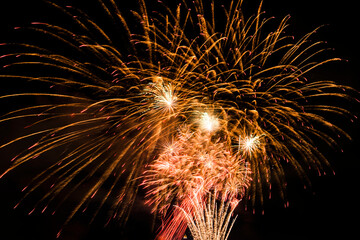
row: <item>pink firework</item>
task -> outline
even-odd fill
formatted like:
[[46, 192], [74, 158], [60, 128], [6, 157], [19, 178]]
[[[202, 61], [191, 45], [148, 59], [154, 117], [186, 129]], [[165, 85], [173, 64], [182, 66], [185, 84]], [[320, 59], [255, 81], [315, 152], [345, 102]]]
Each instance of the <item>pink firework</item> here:
[[153, 207], [153, 211], [158, 211], [164, 216], [168, 214], [164, 224], [164, 230], [159, 234], [167, 239], [181, 237], [186, 228], [187, 224], [186, 217], [180, 209], [176, 209], [169, 213], [170, 206], [173, 204], [179, 205], [181, 209], [192, 209], [191, 199], [195, 198], [202, 199], [210, 193], [214, 193], [217, 198], [223, 201], [233, 202], [241, 198], [250, 181], [250, 171], [246, 163], [239, 154], [232, 154], [232, 149], [228, 145], [226, 141], [220, 137], [216, 137], [208, 132], [204, 132], [198, 131], [192, 132], [187, 129], [180, 131], [175, 141], [168, 145], [154, 162], [150, 165], [144, 173], [144, 179], [143, 184], [147, 190], [147, 203]]

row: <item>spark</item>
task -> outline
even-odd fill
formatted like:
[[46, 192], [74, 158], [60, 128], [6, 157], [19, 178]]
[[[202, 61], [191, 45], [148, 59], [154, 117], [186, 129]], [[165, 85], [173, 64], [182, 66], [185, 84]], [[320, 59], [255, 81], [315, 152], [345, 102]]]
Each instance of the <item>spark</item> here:
[[203, 240], [207, 239], [216, 240], [225, 240], [227, 239], [237, 217], [232, 218], [232, 215], [235, 208], [229, 203], [225, 203], [222, 199], [218, 205], [215, 197], [209, 194], [208, 199], [203, 199], [196, 196], [191, 198], [192, 205], [191, 203], [192, 209], [179, 207], [185, 215], [188, 222], [188, 225], [194, 240]]
[[218, 120], [215, 116], [208, 114], [210, 113], [205, 112], [203, 113], [202, 113], [199, 122], [200, 120], [200, 125], [201, 129], [206, 130], [204, 131], [212, 132], [216, 131], [219, 127], [219, 125], [220, 125]]
[[264, 147], [264, 143], [260, 142], [261, 138], [265, 135], [250, 135], [243, 137], [239, 136], [238, 147], [239, 152], [244, 152], [250, 155], [261, 148]]
[[152, 105], [150, 102], [150, 108], [152, 107], [156, 109], [161, 109], [167, 113], [174, 113], [177, 99], [177, 97], [174, 91], [174, 87], [169, 83], [164, 83], [161, 77], [156, 77], [154, 83], [150, 83], [145, 89], [145, 94], [151, 96], [149, 97], [153, 99], [153, 101]]
[[[330, 164], [316, 145], [319, 140], [331, 147], [337, 147], [338, 136], [351, 139], [347, 133], [327, 119], [328, 112], [354, 121], [355, 117], [347, 108], [357, 92], [353, 88], [330, 81], [317, 80], [311, 77], [312, 70], [327, 63], [339, 61], [339, 58], [326, 58], [324, 42], [310, 41], [318, 29], [313, 30], [298, 40], [286, 34], [289, 16], [279, 20], [264, 17], [261, 1], [255, 14], [244, 14], [243, 0], [233, 0], [223, 11], [217, 11], [218, 1], [211, 1], [209, 6], [202, 0], [186, 1], [172, 9], [159, 1], [138, 0], [140, 8], [125, 15], [121, 13], [120, 1], [100, 1], [105, 15], [111, 20], [97, 23], [86, 10], [52, 4], [71, 17], [71, 27], [34, 22], [29, 30], [46, 35], [49, 42], [57, 44], [36, 45], [33, 40], [24, 38], [23, 43], [0, 44], [5, 55], [0, 56], [2, 65], [0, 76], [5, 82], [16, 80], [34, 83], [34, 91], [14, 93], [0, 96], [1, 105], [16, 98], [21, 106], [0, 117], [0, 124], [11, 122], [30, 122], [24, 128], [26, 133], [0, 145], [0, 150], [17, 143], [30, 143], [11, 160], [11, 166], [0, 174], [1, 180], [17, 168], [29, 166], [41, 155], [49, 160], [24, 191], [24, 197], [19, 203], [38, 190], [52, 186], [32, 209], [39, 209], [77, 194], [81, 195], [66, 219], [65, 225], [92, 200], [93, 195], [103, 193], [94, 214], [109, 205], [114, 218], [126, 222], [140, 186], [145, 186], [147, 202], [162, 216], [168, 212], [173, 203], [191, 205], [188, 194], [197, 191], [202, 200], [209, 192], [216, 192], [218, 201], [234, 204], [244, 196], [254, 205], [263, 203], [265, 195], [271, 191], [271, 186], [275, 185], [281, 198], [285, 200], [286, 175], [284, 165], [291, 166], [308, 185], [307, 169], [311, 167], [320, 172], [330, 169]], [[218, 18], [227, 20], [223, 26], [217, 23]], [[28, 105], [35, 98], [43, 101]], [[181, 223], [185, 216], [175, 215]], [[171, 148], [162, 147], [172, 140]], [[148, 10], [159, 7], [159, 11]]]
[[[164, 151], [147, 169], [143, 174], [144, 179], [142, 184], [148, 192], [146, 193], [147, 203], [152, 207], [154, 212], [158, 212], [165, 217], [171, 209], [171, 205], [175, 202], [184, 208], [186, 207], [189, 211], [192, 207], [191, 196], [195, 195], [202, 198], [212, 192], [216, 191], [215, 197], [230, 202], [234, 205], [244, 194], [251, 181], [251, 171], [247, 164], [236, 154], [232, 153], [231, 149], [226, 147], [226, 143], [219, 140], [211, 140], [211, 136], [201, 131], [188, 135], [188, 131], [180, 132], [176, 140], [171, 146], [176, 146], [176, 151]], [[165, 238], [176, 239], [182, 236], [186, 225], [186, 218], [182, 213], [175, 209], [166, 220], [164, 224], [164, 229], [159, 235]]]

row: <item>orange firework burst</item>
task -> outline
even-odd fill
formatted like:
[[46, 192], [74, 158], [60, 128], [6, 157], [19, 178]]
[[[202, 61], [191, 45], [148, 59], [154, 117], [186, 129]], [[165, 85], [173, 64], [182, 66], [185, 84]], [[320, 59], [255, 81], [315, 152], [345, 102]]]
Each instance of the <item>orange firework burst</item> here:
[[[284, 164], [288, 165], [307, 181], [305, 169], [312, 168], [322, 172], [330, 164], [316, 146], [318, 139], [332, 147], [337, 146], [335, 139], [341, 135], [350, 138], [345, 132], [325, 118], [325, 113], [354, 117], [348, 110], [344, 109], [338, 99], [352, 101], [353, 89], [328, 81], [313, 80], [309, 75], [313, 69], [327, 63], [341, 60], [337, 58], [322, 58], [324, 50], [323, 42], [313, 42], [309, 40], [317, 29], [297, 40], [285, 34], [289, 16], [272, 25], [275, 20], [263, 17], [262, 2], [254, 15], [247, 17], [243, 14], [242, 0], [230, 1], [230, 7], [218, 6], [217, 1], [184, 0], [174, 10], [158, 1], [153, 1], [154, 6], [139, 0], [139, 10], [124, 14], [115, 0], [97, 0], [103, 11], [103, 19], [98, 23], [83, 11], [69, 6], [61, 7], [53, 2], [49, 3], [71, 18], [72, 28], [34, 21], [28, 28], [39, 34], [44, 34], [52, 45], [39, 46], [31, 43], [1, 44], [7, 53], [1, 57], [2, 67], [0, 77], [6, 81], [25, 81], [34, 84], [32, 90], [0, 96], [1, 101], [13, 98], [24, 100], [24, 105], [2, 116], [0, 123], [25, 119], [31, 122], [23, 135], [2, 144], [0, 149], [24, 141], [32, 141], [28, 148], [15, 155], [9, 168], [0, 174], [0, 178], [20, 167], [24, 166], [49, 153], [56, 155], [42, 171], [34, 175], [33, 181], [24, 188], [24, 199], [41, 187], [49, 189], [31, 211], [45, 211], [52, 203], [55, 208], [75, 192], [81, 196], [79, 202], [72, 209], [65, 223], [101, 193], [94, 215], [111, 200], [111, 218], [126, 220], [141, 182], [148, 190], [148, 200], [156, 211], [165, 212], [173, 201], [181, 204], [188, 192], [199, 191], [206, 193], [214, 191], [229, 200], [242, 196], [250, 180], [250, 171], [252, 180], [247, 193], [253, 204], [263, 201], [274, 183], [284, 199], [286, 182]], [[43, 99], [29, 107], [27, 99]], [[225, 19], [226, 25], [220, 26], [216, 18]], [[249, 164], [249, 172], [244, 162]]]

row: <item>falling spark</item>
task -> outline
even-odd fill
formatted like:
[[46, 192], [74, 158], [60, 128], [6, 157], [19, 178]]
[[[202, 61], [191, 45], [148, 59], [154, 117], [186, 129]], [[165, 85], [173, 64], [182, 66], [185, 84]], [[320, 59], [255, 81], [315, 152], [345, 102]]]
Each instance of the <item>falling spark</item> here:
[[[342, 60], [321, 55], [325, 49], [323, 42], [310, 41], [318, 28], [299, 39], [286, 35], [289, 17], [278, 20], [264, 17], [261, 1], [255, 15], [245, 14], [241, 0], [231, 1], [229, 7], [222, 7], [217, 1], [184, 0], [174, 10], [160, 2], [139, 0], [139, 9], [126, 14], [121, 13], [120, 2], [100, 0], [105, 24], [91, 18], [91, 14], [73, 7], [50, 4], [72, 18], [71, 26], [34, 22], [28, 29], [36, 34], [44, 34], [52, 44], [36, 45], [30, 38], [22, 43], [0, 44], [0, 48], [4, 51], [0, 76], [4, 82], [16, 80], [34, 83], [33, 91], [14, 93], [0, 96], [1, 104], [15, 98], [22, 106], [0, 117], [0, 123], [24, 121], [28, 122], [23, 135], [0, 145], [0, 150], [18, 142], [31, 143], [11, 161], [12, 165], [0, 174], [1, 179], [15, 169], [28, 166], [42, 155], [50, 161], [42, 171], [34, 174], [33, 181], [26, 187], [21, 204], [31, 194], [45, 186], [52, 186], [32, 209], [41, 209], [68, 198], [74, 194], [81, 195], [66, 219], [65, 225], [97, 194], [103, 192], [94, 215], [108, 204], [113, 217], [126, 221], [141, 183], [148, 189], [147, 200], [154, 207], [154, 211], [166, 212], [173, 200], [180, 204], [188, 192], [196, 190], [206, 193], [215, 189], [229, 201], [240, 199], [245, 192], [252, 205], [263, 202], [271, 187], [276, 184], [280, 196], [285, 200], [286, 175], [283, 165], [290, 166], [308, 184], [306, 171], [310, 167], [321, 173], [331, 166], [315, 144], [319, 141], [336, 148], [338, 136], [350, 138], [342, 129], [326, 118], [328, 113], [353, 119], [357, 118], [345, 107], [344, 101], [354, 101], [355, 89], [334, 82], [313, 79], [310, 73], [314, 69], [327, 63]], [[172, 140], [171, 151], [164, 150], [164, 143]], [[223, 27], [216, 20], [225, 19]]]

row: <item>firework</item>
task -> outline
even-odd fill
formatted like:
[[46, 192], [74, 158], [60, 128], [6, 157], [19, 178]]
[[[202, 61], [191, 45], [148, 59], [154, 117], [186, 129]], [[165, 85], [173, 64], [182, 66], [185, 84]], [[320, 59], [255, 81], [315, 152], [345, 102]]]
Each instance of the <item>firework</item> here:
[[234, 210], [234, 206], [231, 206], [230, 202], [226, 203], [222, 200], [221, 200], [219, 205], [216, 201], [216, 198], [209, 195], [209, 199], [205, 200], [198, 197], [191, 198], [191, 203], [192, 208], [188, 209], [180, 208], [186, 216], [189, 223], [188, 225], [191, 232], [194, 240], [203, 240], [207, 239], [220, 240], [224, 240], [228, 239], [229, 234], [234, 223], [236, 219], [236, 217], [232, 219], [232, 215]]
[[[79, 188], [82, 196], [67, 218], [66, 223], [102, 191], [96, 214], [106, 202], [111, 201], [112, 218], [126, 219], [141, 181], [148, 187], [148, 199], [156, 211], [166, 212], [172, 201], [182, 203], [185, 193], [196, 190], [207, 192], [215, 189], [230, 199], [243, 194], [243, 189], [248, 183], [245, 163], [249, 164], [252, 181], [247, 193], [253, 204], [263, 201], [263, 196], [270, 192], [273, 183], [284, 199], [286, 180], [283, 165], [288, 164], [307, 182], [305, 171], [309, 167], [324, 172], [329, 164], [314, 143], [319, 139], [330, 146], [337, 146], [335, 139], [338, 135], [349, 136], [325, 118], [324, 112], [353, 117], [351, 113], [339, 105], [323, 104], [322, 99], [352, 99], [349, 94], [353, 89], [328, 81], [315, 81], [309, 78], [309, 71], [326, 63], [341, 60], [337, 58], [319, 60], [324, 49], [323, 43], [308, 41], [317, 29], [296, 41], [285, 33], [289, 16], [271, 26], [272, 18], [264, 18], [260, 3], [257, 13], [247, 18], [243, 15], [242, 0], [231, 1], [222, 14], [215, 12], [216, 2], [211, 0], [208, 6], [200, 0], [184, 1], [173, 10], [157, 1], [152, 12], [143, 0], [139, 0], [139, 10], [125, 15], [114, 1], [99, 0], [105, 19], [109, 19], [109, 25], [97, 23], [83, 11], [69, 6], [61, 7], [54, 3], [49, 3], [63, 12], [65, 17], [72, 16], [73, 31], [64, 26], [35, 22], [27, 28], [61, 45], [65, 49], [38, 46], [30, 43], [16, 44], [2, 44], [0, 48], [8, 48], [10, 52], [2, 56], [3, 67], [1, 77], [8, 80], [26, 80], [43, 86], [33, 92], [17, 93], [1, 96], [1, 100], [12, 98], [27, 99], [41, 98], [47, 100], [9, 112], [1, 118], [1, 122], [30, 118], [26, 134], [0, 146], [4, 148], [14, 143], [29, 140], [34, 142], [29, 147], [12, 159], [12, 164], [0, 177], [49, 153], [60, 154], [23, 189], [25, 198], [41, 186], [50, 189], [31, 211], [38, 209], [44, 212], [50, 204], [59, 205]], [[220, 26], [214, 20], [219, 17], [225, 19], [226, 25]], [[145, 181], [142, 177], [145, 166], [151, 166], [145, 172]], [[116, 35], [114, 29], [121, 31], [121, 36]], [[230, 169], [231, 177], [225, 174]]]
[[200, 196], [215, 189], [220, 194], [222, 194], [222, 198], [231, 200], [236, 197], [241, 197], [250, 181], [250, 173], [244, 161], [232, 153], [222, 141], [209, 139], [209, 135], [197, 132], [192, 134], [180, 132], [177, 140], [165, 148], [163, 153], [145, 170], [143, 184], [148, 190], [147, 196], [150, 205], [154, 205], [154, 209], [163, 213], [168, 209], [171, 203], [175, 200], [180, 202], [187, 197], [192, 192], [197, 192]]
[[[222, 202], [235, 202], [241, 199], [250, 182], [250, 171], [241, 156], [232, 153], [232, 149], [229, 149], [225, 142], [219, 139], [213, 140], [208, 128], [202, 129], [203, 115], [201, 115], [200, 122], [200, 132], [191, 132], [187, 129], [182, 129], [179, 133], [175, 141], [165, 148], [158, 158], [148, 166], [148, 168], [144, 173], [144, 179], [143, 184], [147, 190], [147, 203], [153, 206], [153, 212], [158, 212], [164, 216], [170, 215], [165, 221], [163, 229], [159, 235], [161, 239], [179, 239], [183, 236], [187, 226], [187, 220], [188, 216], [178, 209], [174, 209], [170, 214], [167, 214], [171, 205], [178, 204], [182, 209], [186, 209], [187, 213], [191, 213], [193, 209], [199, 208], [199, 205], [193, 205], [194, 198], [204, 199], [209, 193], [214, 193], [214, 198], [221, 199]], [[210, 118], [208, 120], [212, 123], [214, 120]], [[207, 119], [209, 115], [205, 115]]]

